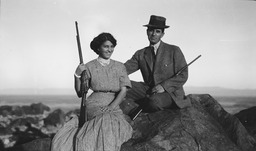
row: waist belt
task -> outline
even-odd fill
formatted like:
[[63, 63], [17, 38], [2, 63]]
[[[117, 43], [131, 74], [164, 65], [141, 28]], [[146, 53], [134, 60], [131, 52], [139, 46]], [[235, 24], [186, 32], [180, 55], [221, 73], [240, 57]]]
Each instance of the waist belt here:
[[93, 92], [97, 92], [108, 93], [117, 93], [118, 91], [105, 90], [96, 90]]

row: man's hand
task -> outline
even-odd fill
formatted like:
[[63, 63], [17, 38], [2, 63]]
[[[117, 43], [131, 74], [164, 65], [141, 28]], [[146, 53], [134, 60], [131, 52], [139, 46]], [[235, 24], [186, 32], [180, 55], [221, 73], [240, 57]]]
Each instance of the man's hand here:
[[164, 88], [159, 84], [157, 85], [152, 88], [152, 92], [153, 94], [156, 93], [161, 93], [165, 92]]

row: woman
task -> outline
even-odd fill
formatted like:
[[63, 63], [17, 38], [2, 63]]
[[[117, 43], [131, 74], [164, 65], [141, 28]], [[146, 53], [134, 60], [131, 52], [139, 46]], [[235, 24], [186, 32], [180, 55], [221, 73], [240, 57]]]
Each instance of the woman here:
[[132, 87], [126, 71], [125, 66], [121, 63], [114, 60], [110, 59], [116, 45], [116, 39], [109, 33], [102, 33], [94, 38], [90, 45], [91, 49], [98, 54], [98, 58], [91, 61], [86, 64], [82, 64], [78, 66], [75, 72], [75, 89], [79, 97], [81, 95], [80, 86], [81, 82], [80, 79], [81, 73], [85, 70], [89, 77], [89, 88], [94, 92], [86, 99], [86, 108], [88, 120], [78, 132], [78, 118], [76, 117], [65, 124], [58, 132], [53, 139], [52, 144], [52, 151], [119, 151], [123, 142], [124, 142], [131, 138], [132, 134], [132, 128], [129, 123], [125, 120], [124, 115], [119, 105], [125, 96], [127, 88]]

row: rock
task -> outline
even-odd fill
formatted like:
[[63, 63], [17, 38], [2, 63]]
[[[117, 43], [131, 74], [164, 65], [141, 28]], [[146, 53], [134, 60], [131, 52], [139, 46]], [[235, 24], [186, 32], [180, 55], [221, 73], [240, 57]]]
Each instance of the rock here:
[[218, 102], [209, 95], [188, 95], [192, 103], [192, 107], [179, 110], [166, 110], [148, 114], [143, 113], [139, 115], [137, 119], [132, 123], [134, 130], [133, 138], [123, 144], [121, 151], [167, 151], [169, 150], [182, 151], [241, 151], [239, 150], [248, 151], [256, 150], [256, 144], [253, 138], [239, 121], [238, 119], [225, 111]]
[[11, 114], [12, 110], [12, 106], [4, 105], [5, 106], [0, 106], [0, 115], [2, 115], [4, 117]]
[[43, 114], [45, 110], [46, 111], [50, 111], [50, 107], [47, 106], [41, 103], [34, 103], [30, 105], [30, 107], [34, 114]]
[[46, 111], [50, 111], [50, 107], [47, 106], [41, 103], [34, 103], [29, 106], [25, 105], [26, 106], [7, 106], [9, 105], [0, 106], [0, 115], [4, 116], [2, 117], [11, 116], [19, 116], [30, 115], [34, 115], [43, 114], [45, 110]]
[[5, 147], [4, 146], [4, 142], [3, 144], [2, 140], [0, 140], [0, 150], [3, 151], [4, 151]]
[[245, 151], [252, 151], [256, 150], [256, 143], [254, 138], [250, 135], [246, 129], [239, 120], [238, 118], [226, 112], [220, 104], [213, 98], [209, 95], [200, 95], [197, 97], [195, 97], [205, 110], [221, 125], [228, 136], [238, 147]]
[[236, 117], [238, 118], [248, 131], [249, 132], [254, 136], [255, 139], [256, 137], [256, 115], [255, 117], [256, 113], [256, 106], [254, 107], [253, 107], [240, 111], [240, 112], [235, 114]]
[[[131, 121], [134, 131], [133, 137], [128, 141], [122, 145], [121, 151], [168, 151], [172, 150], [177, 151], [256, 151], [256, 145], [255, 141], [238, 119], [234, 116], [226, 112], [216, 100], [209, 95], [205, 95], [189, 95], [188, 97], [192, 103], [192, 107], [178, 110], [165, 110], [154, 113], [146, 114], [148, 113], [142, 113], [137, 117], [135, 121]], [[40, 139], [21, 145], [22, 151], [50, 151], [51, 138], [46, 139]]]
[[19, 106], [12, 106], [11, 116], [12, 115], [19, 116], [23, 116], [25, 114], [21, 107]]
[[32, 141], [28, 143], [27, 143], [17, 146], [11, 148], [7, 148], [6, 151], [50, 151], [51, 139], [49, 138], [45, 138], [41, 139], [37, 139]]
[[137, 106], [138, 108], [138, 105], [132, 101], [132, 100], [128, 98], [127, 100], [125, 97], [125, 101], [122, 101], [121, 105], [120, 103], [120, 108], [121, 108], [124, 114], [128, 115], [131, 110], [136, 108]]
[[47, 116], [44, 120], [45, 127], [46, 126], [52, 126], [63, 125], [65, 121], [65, 116], [64, 112], [60, 109], [57, 109], [55, 110]]
[[21, 126], [28, 124], [26, 123], [37, 124], [39, 122], [39, 118], [37, 117], [21, 117], [23, 118], [19, 118], [15, 119], [12, 121], [11, 122], [9, 125], [11, 127], [15, 127], [13, 128]]
[[7, 135], [11, 135], [12, 134], [12, 130], [11, 127], [2, 127], [0, 124], [0, 136]]
[[34, 134], [23, 132], [25, 131], [21, 131], [19, 128], [15, 128], [15, 132], [14, 130], [12, 137], [12, 141], [13, 139], [15, 143], [14, 142], [14, 146], [16, 146], [26, 143], [30, 142], [36, 139], [36, 136], [32, 135]]
[[46, 111], [50, 111], [50, 107], [47, 106], [41, 103], [34, 103], [29, 106], [22, 106], [22, 108], [25, 114], [28, 115], [34, 115], [43, 114], [45, 110]]

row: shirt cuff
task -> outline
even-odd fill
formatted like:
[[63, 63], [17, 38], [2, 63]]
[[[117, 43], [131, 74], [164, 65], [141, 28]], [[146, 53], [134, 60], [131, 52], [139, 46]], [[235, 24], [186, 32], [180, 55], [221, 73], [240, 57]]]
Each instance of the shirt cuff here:
[[76, 74], [75, 72], [74, 75], [74, 76], [78, 78], [81, 78], [81, 76]]

